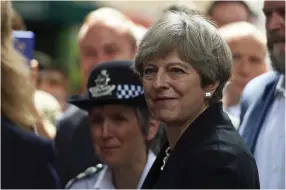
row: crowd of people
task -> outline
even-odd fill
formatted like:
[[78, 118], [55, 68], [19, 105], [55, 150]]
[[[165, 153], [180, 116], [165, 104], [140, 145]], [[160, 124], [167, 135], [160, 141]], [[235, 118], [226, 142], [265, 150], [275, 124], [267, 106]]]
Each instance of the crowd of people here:
[[89, 13], [84, 20], [78, 33], [78, 43], [82, 81], [81, 93], [67, 97], [68, 78], [65, 71], [54, 67], [49, 57], [40, 52], [35, 53], [34, 60], [27, 60], [13, 47], [12, 30], [27, 30], [21, 17], [13, 8], [11, 1], [1, 1], [1, 121], [2, 135], [1, 188], [28, 189], [32, 188], [43, 189], [192, 189], [285, 189], [285, 1], [264, 1], [263, 11], [266, 18], [265, 26], [266, 35], [259, 30], [255, 24], [257, 16], [245, 1], [214, 1], [204, 14], [187, 6], [175, 5], [165, 8], [148, 29], [137, 24], [118, 10], [106, 7], [100, 8]]

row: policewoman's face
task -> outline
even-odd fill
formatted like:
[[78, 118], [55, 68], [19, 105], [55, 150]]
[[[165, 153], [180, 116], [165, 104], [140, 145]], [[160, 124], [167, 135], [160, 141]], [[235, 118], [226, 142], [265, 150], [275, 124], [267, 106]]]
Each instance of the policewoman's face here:
[[185, 62], [180, 59], [175, 51], [170, 53], [165, 57], [158, 59], [156, 59], [144, 64], [143, 69], [143, 84], [146, 100], [149, 108], [152, 113], [158, 120], [168, 124], [181, 124], [198, 113], [204, 103], [204, 91], [201, 87], [200, 80], [200, 76], [196, 70], [188, 63]]
[[139, 150], [146, 149], [144, 140], [143, 135], [140, 129], [136, 115], [134, 109], [130, 107], [121, 105], [105, 105], [92, 109], [89, 113], [89, 117], [91, 125], [91, 131], [93, 143], [97, 153], [102, 161], [109, 165], [114, 167], [131, 163], [130, 159], [134, 158]]

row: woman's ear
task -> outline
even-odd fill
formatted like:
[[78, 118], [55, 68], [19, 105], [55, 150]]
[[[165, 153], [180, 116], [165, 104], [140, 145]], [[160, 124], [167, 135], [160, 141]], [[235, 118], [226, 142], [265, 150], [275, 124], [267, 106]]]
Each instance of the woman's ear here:
[[216, 90], [219, 85], [219, 82], [215, 82], [215, 83], [207, 85], [204, 87], [205, 93], [209, 93], [213, 94]]
[[156, 119], [152, 119], [149, 121], [149, 125], [148, 132], [146, 138], [147, 141], [149, 141], [153, 140], [157, 133], [159, 128], [159, 123], [160, 125], [159, 121], [155, 120]]

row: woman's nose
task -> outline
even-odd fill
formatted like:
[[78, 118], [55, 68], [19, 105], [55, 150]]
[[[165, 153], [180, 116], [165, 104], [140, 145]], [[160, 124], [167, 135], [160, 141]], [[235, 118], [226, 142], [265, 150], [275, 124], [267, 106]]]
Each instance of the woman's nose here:
[[102, 127], [102, 137], [107, 138], [111, 136], [110, 129], [110, 123], [107, 121], [105, 121]]
[[169, 85], [168, 81], [169, 83], [169, 78], [165, 72], [163, 71], [158, 71], [156, 75], [155, 80], [153, 83], [153, 86], [155, 90], [166, 89], [167, 89]]

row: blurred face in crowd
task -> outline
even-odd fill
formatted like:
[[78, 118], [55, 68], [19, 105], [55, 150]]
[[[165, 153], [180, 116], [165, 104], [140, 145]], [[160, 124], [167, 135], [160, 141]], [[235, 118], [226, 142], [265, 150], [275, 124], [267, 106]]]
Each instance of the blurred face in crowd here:
[[133, 159], [137, 156], [141, 156], [140, 151], [146, 152], [146, 147], [145, 142], [134, 108], [128, 106], [118, 105], [107, 105], [103, 106], [100, 106], [90, 110], [89, 113], [89, 117], [91, 125], [91, 132], [94, 145], [97, 153], [103, 162], [107, 164], [110, 167], [116, 167], [130, 164]]
[[94, 22], [96, 23], [89, 24], [83, 29], [79, 41], [80, 57], [82, 74], [84, 85], [86, 84], [89, 73], [95, 65], [105, 61], [118, 60], [132, 60], [135, 55], [135, 49], [133, 45], [132, 46], [132, 41], [131, 37], [126, 30], [122, 28], [116, 27], [107, 23], [99, 22]]
[[210, 15], [210, 18], [220, 27], [227, 24], [234, 22], [243, 21], [250, 21], [250, 14], [248, 9], [240, 2], [226, 2], [222, 1], [220, 2], [215, 4]]
[[175, 124], [176, 125], [183, 125], [188, 119], [193, 118], [201, 111], [204, 104], [206, 91], [201, 86], [200, 74], [188, 63], [184, 62], [180, 58], [175, 50], [164, 57], [155, 59], [143, 64], [143, 74], [142, 72], [144, 91], [148, 106], [151, 112], [155, 117], [157, 119], [169, 125]]
[[264, 4], [264, 8], [263, 10], [266, 17], [266, 24], [267, 38], [268, 44], [267, 44], [270, 54], [271, 62], [274, 69], [284, 74], [285, 72], [285, 1], [265, 1]]
[[67, 105], [66, 100], [67, 102], [67, 93], [64, 87], [58, 84], [54, 84], [49, 82], [44, 82], [39, 85], [39, 89], [44, 91], [50, 94], [57, 99], [57, 100], [60, 104], [63, 112], [66, 109]]
[[67, 99], [67, 93], [64, 82], [65, 80], [64, 76], [60, 72], [51, 70], [46, 70], [48, 71], [43, 71], [39, 74], [42, 75], [46, 75], [46, 77], [41, 77], [40, 75], [41, 80], [39, 82], [37, 86], [37, 88], [46, 92], [50, 94], [56, 98], [60, 104], [63, 112], [66, 109], [67, 103], [66, 104]]
[[232, 99], [236, 99], [236, 101], [239, 101], [242, 91], [245, 86], [250, 80], [266, 71], [265, 57], [266, 55], [266, 47], [260, 42], [252, 36], [246, 36], [227, 42], [231, 50], [233, 58], [233, 63], [234, 67], [232, 76], [227, 85], [227, 89]]

